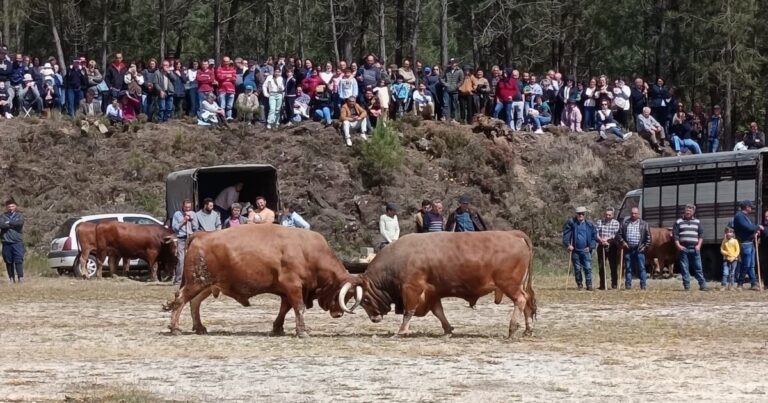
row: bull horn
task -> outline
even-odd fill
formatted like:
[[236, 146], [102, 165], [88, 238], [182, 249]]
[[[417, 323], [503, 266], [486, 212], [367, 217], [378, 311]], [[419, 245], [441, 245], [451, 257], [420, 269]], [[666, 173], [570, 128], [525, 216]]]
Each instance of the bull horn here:
[[362, 302], [363, 294], [363, 288], [359, 285], [358, 284], [355, 288], [355, 304], [349, 309], [353, 311], [358, 307], [359, 307]]
[[348, 308], [347, 307], [345, 301], [345, 296], [347, 292], [348, 292], [352, 285], [350, 282], [346, 282], [341, 289], [339, 293], [338, 298], [339, 305], [343, 310], [345, 313], [349, 313], [350, 315], [354, 311]]

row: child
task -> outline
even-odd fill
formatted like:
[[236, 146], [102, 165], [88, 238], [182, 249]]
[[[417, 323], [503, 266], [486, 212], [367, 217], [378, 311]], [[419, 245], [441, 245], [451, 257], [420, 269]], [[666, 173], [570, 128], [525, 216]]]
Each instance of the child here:
[[407, 108], [407, 103], [410, 93], [409, 95], [410, 88], [409, 84], [404, 83], [404, 77], [398, 74], [396, 83], [392, 85], [391, 91], [397, 106], [397, 117], [400, 118], [405, 112]]
[[734, 229], [728, 226], [725, 230], [725, 237], [721, 245], [721, 253], [723, 257], [723, 270], [722, 275], [721, 290], [727, 286], [726, 290], [731, 290], [734, 283], [735, 273], [737, 266], [740, 253], [740, 246], [738, 241], [734, 237]]
[[374, 94], [377, 96], [381, 110], [381, 115], [384, 120], [388, 119], [389, 113], [390, 92], [384, 79], [380, 79], [377, 87], [373, 89]]

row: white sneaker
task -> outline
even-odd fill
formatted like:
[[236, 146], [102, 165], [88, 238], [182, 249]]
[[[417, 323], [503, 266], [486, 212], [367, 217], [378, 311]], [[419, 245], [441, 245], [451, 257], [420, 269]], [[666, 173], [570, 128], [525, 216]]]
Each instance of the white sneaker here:
[[624, 134], [623, 139], [625, 141], [632, 136], [633, 133], [631, 132], [627, 132], [629, 133]]
[[545, 132], [541, 129], [538, 129], [533, 132], [536, 134], [542, 134]]
[[267, 130], [271, 130], [272, 128], [272, 126], [268, 124], [267, 127], [266, 125]]
[[600, 137], [605, 140], [606, 138], [607, 140], [607, 136], [605, 132], [604, 131], [600, 131], [599, 134]]
[[347, 137], [346, 140], [346, 144], [349, 148], [350, 147], [352, 146], [352, 142], [351, 138]]
[[364, 140], [368, 140], [368, 137], [366, 133], [361, 133], [361, 138]]
[[13, 118], [13, 115], [10, 113], [6, 113], [5, 115], [6, 119], [10, 119], [9, 120]]

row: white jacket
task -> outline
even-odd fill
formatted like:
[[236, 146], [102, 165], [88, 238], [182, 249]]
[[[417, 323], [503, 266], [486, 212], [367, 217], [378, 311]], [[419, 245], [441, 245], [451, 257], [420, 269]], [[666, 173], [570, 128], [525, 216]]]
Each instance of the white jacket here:
[[627, 112], [630, 108], [630, 104], [629, 100], [631, 92], [630, 88], [625, 85], [613, 88], [614, 97], [613, 101], [615, 106]]
[[262, 86], [262, 90], [265, 97], [268, 97], [272, 94], [280, 93], [281, 95], [285, 90], [283, 80], [281, 76], [269, 75], [266, 79]]

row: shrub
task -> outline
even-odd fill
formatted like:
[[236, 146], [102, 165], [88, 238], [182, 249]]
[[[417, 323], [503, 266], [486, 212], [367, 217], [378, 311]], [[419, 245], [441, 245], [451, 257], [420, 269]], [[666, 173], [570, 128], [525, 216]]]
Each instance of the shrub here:
[[398, 134], [394, 129], [381, 125], [377, 125], [373, 132], [371, 137], [360, 149], [360, 163], [358, 167], [365, 186], [370, 187], [379, 186], [390, 183], [393, 179], [393, 171], [399, 168], [403, 162], [404, 156], [404, 150]]

